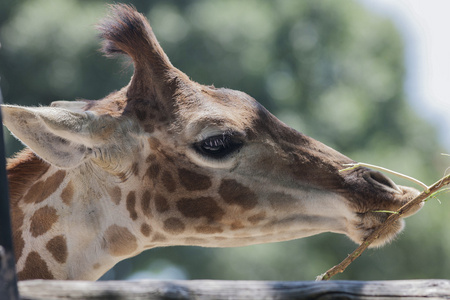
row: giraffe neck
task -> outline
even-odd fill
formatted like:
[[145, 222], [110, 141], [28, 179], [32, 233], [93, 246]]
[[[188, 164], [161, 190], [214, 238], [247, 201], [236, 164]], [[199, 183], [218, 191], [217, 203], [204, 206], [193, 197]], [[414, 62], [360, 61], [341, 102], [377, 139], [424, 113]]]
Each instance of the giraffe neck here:
[[134, 214], [133, 207], [133, 193], [122, 188], [121, 178], [107, 174], [97, 175], [85, 166], [69, 171], [61, 170], [47, 164], [27, 150], [14, 160], [10, 161], [8, 167], [8, 177], [10, 182], [12, 222], [18, 276], [20, 280], [37, 278], [52, 279], [76, 279], [95, 280], [119, 261], [127, 257], [135, 255], [143, 250], [139, 237], [133, 234], [136, 230], [133, 220]]

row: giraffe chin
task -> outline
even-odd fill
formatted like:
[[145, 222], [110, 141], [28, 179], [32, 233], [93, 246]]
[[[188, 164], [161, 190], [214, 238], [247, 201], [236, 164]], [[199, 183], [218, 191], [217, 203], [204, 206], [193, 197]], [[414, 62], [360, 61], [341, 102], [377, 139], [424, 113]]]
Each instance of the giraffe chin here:
[[[358, 214], [358, 221], [353, 226], [355, 230], [347, 234], [351, 240], [359, 244], [363, 243], [372, 233], [383, 225], [383, 224], [391, 214], [391, 212], [382, 212], [375, 210], [362, 214]], [[402, 218], [398, 220], [384, 230], [381, 235], [370, 244], [369, 248], [378, 248], [392, 242], [396, 238], [398, 234], [402, 232], [405, 226], [404, 217], [408, 217], [419, 211], [423, 206], [423, 202], [410, 210], [407, 214], [402, 215]], [[413, 189], [401, 187], [402, 190], [415, 194]]]
[[[389, 213], [385, 213], [369, 212], [359, 217], [360, 222], [354, 225], [356, 230], [346, 235], [353, 241], [358, 244], [364, 243], [371, 234], [380, 227], [390, 214]], [[398, 234], [402, 232], [405, 226], [405, 222], [403, 219], [399, 219], [394, 223], [390, 226], [386, 228], [382, 234], [369, 245], [369, 248], [378, 248], [383, 246], [391, 242], [396, 238]]]
[[[352, 220], [347, 229], [346, 235], [353, 241], [358, 244], [361, 244], [366, 241], [371, 234], [382, 227], [386, 220], [394, 213], [410, 201], [419, 195], [419, 191], [411, 187], [399, 186], [395, 186], [396, 193], [391, 193], [385, 198], [389, 201], [378, 201], [376, 205], [368, 206], [366, 202], [365, 205], [361, 206], [355, 216], [356, 218]], [[379, 235], [369, 246], [371, 248], [377, 248], [393, 241], [399, 233], [401, 233], [405, 226], [404, 218], [408, 217], [418, 212], [423, 206], [423, 202], [411, 208], [406, 213], [402, 213], [401, 218], [385, 228]], [[383, 189], [389, 191], [389, 188], [384, 187], [378, 192], [382, 195]]]

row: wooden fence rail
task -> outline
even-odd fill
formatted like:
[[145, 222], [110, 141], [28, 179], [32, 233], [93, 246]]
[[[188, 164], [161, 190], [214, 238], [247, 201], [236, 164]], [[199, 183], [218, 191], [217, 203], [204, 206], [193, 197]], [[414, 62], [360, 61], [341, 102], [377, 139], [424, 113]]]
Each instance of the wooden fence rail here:
[[66, 299], [84, 299], [88, 300], [109, 299], [225, 299], [338, 299], [450, 299], [450, 280], [415, 280], [393, 281], [338, 281], [304, 282], [247, 281], [218, 281], [210, 280], [176, 281], [143, 280], [137, 281], [101, 281], [97, 282], [77, 281], [52, 281], [35, 280], [19, 282], [19, 290], [21, 299], [37, 300]]

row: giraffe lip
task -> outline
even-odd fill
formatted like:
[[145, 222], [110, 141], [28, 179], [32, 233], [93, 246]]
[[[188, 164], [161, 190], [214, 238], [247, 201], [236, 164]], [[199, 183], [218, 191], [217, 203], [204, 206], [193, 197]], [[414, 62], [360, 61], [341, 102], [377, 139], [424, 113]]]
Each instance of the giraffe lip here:
[[[420, 193], [418, 190], [414, 189], [415, 188], [401, 186], [402, 190], [402, 194], [404, 195], [403, 205], [407, 204], [410, 201], [417, 197]], [[401, 218], [405, 218], [410, 216], [416, 213], [424, 206], [424, 202], [422, 201], [416, 205], [407, 212], [402, 214]]]
[[[368, 211], [362, 214], [372, 214], [374, 213], [380, 215], [385, 214], [387, 218], [389, 215], [397, 213], [400, 209], [402, 207], [408, 203], [420, 194], [420, 192], [414, 188], [402, 186], [398, 186], [400, 192], [396, 193], [396, 199], [397, 203], [394, 208], [379, 208]], [[410, 209], [406, 212], [401, 214], [400, 218], [405, 218], [415, 214], [423, 207], [424, 203], [425, 202], [421, 202]]]

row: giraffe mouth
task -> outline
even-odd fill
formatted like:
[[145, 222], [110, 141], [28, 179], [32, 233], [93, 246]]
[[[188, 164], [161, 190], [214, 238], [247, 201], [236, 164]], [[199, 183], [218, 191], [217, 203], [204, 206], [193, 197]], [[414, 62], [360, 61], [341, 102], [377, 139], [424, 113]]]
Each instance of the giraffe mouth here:
[[[393, 199], [387, 206], [386, 204], [373, 209], [368, 210], [362, 213], [356, 213], [358, 221], [353, 224], [354, 231], [347, 234], [353, 241], [360, 244], [366, 240], [372, 233], [380, 228], [391, 215], [395, 213], [404, 205], [416, 197], [419, 193], [418, 190], [408, 187], [394, 185], [396, 186], [395, 192], [393, 192]], [[423, 206], [423, 202], [414, 207], [406, 213], [399, 219], [384, 230], [380, 235], [369, 247], [380, 247], [390, 242], [404, 229], [405, 225], [404, 218], [408, 217], [418, 212]]]

